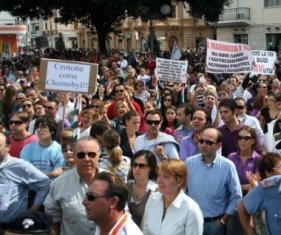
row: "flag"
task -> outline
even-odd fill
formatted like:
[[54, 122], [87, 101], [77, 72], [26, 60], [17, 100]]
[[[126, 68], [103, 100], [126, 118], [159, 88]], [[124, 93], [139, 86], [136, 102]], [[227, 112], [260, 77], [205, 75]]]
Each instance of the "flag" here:
[[173, 46], [172, 53], [170, 59], [173, 60], [179, 60], [181, 57], [181, 51], [178, 46], [176, 41], [175, 41]]
[[77, 95], [75, 99], [75, 103], [74, 110], [72, 112], [73, 117], [73, 121], [71, 126], [72, 126], [74, 134], [74, 140], [77, 141], [79, 139], [80, 135], [79, 120], [78, 120], [80, 112], [82, 111], [82, 100], [81, 95]]
[[0, 56], [2, 54], [3, 50], [3, 40], [4, 39], [0, 38]]

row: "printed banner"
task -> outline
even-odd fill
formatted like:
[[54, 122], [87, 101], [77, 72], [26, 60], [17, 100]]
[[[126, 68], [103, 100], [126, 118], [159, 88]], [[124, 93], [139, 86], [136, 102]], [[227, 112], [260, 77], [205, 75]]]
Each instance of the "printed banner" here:
[[277, 59], [276, 52], [272, 51], [254, 50], [252, 50], [252, 52], [254, 59], [255, 63], [254, 64], [253, 71], [251, 71], [255, 74], [274, 75], [275, 73], [275, 64]]
[[156, 58], [156, 72], [159, 80], [165, 81], [182, 82], [186, 79], [186, 75], [188, 63], [188, 61], [173, 60], [158, 58]]
[[245, 44], [231, 43], [207, 39], [207, 50], [206, 67], [207, 65], [206, 71], [210, 73], [250, 73], [252, 70], [253, 56], [251, 52], [250, 46]]

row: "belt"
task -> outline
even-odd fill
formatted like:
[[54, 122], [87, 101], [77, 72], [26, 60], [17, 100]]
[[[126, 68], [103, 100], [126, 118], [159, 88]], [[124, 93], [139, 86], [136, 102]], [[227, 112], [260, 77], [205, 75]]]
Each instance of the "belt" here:
[[206, 217], [204, 218], [204, 222], [213, 222], [223, 217], [223, 215], [218, 215], [220, 216], [212, 217]]

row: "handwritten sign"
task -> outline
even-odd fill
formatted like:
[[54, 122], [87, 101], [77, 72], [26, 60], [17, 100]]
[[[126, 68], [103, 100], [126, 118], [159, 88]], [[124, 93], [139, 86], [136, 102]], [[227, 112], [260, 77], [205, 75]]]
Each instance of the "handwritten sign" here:
[[272, 51], [254, 50], [252, 50], [252, 52], [254, 59], [255, 63], [254, 64], [253, 71], [251, 71], [255, 74], [274, 75], [275, 73], [275, 63], [277, 59], [276, 54], [276, 52]]
[[164, 81], [183, 82], [185, 82], [183, 80], [187, 77], [185, 76], [187, 71], [188, 61], [170, 60], [168, 59], [156, 58], [156, 72], [158, 76], [158, 79]]
[[43, 90], [58, 91], [72, 92], [79, 93], [93, 93], [95, 90], [98, 67], [97, 64], [78, 62], [58, 60], [48, 59], [41, 59], [40, 68], [40, 72], [39, 89]]
[[249, 45], [243, 44], [231, 43], [207, 39], [207, 55], [206, 62], [207, 66], [206, 71], [210, 73], [250, 73], [252, 70], [252, 66], [253, 58]]

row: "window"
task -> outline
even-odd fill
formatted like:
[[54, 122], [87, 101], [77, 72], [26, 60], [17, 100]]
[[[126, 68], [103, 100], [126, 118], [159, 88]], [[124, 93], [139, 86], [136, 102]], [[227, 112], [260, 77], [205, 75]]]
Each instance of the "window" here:
[[280, 6], [281, 8], [281, 0], [264, 0], [264, 7], [271, 7]]
[[239, 43], [248, 44], [248, 34], [236, 34], [232, 35], [234, 36], [234, 43]]
[[276, 48], [280, 48], [281, 46], [281, 34], [266, 34], [266, 48], [269, 50], [274, 50]]

